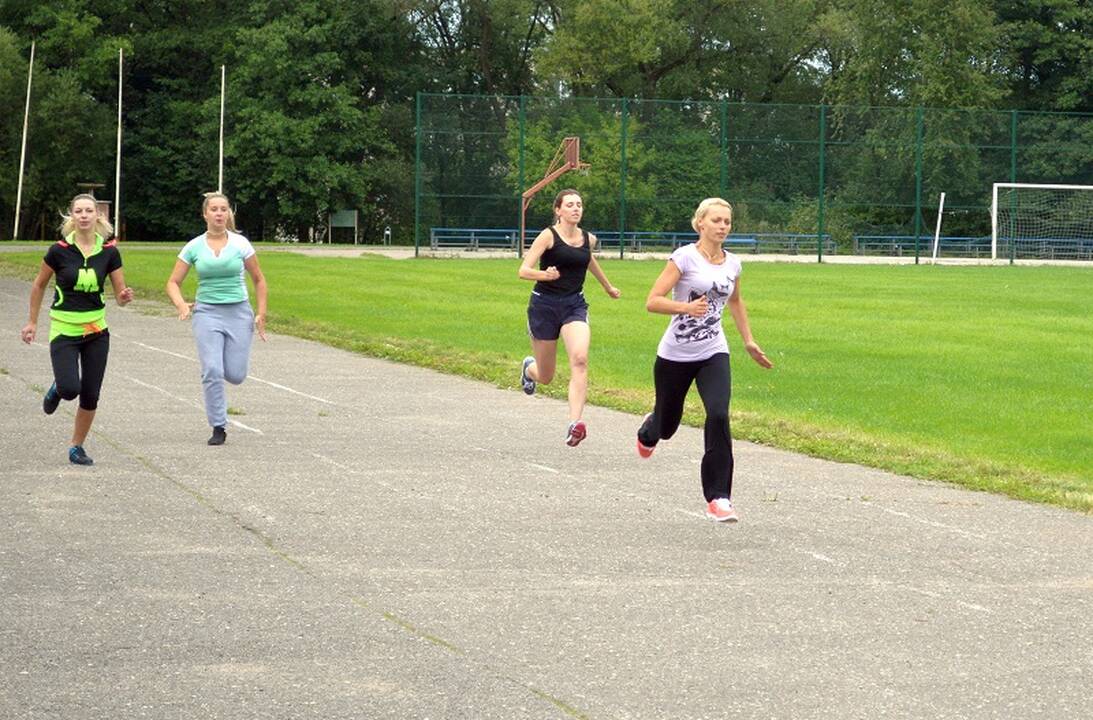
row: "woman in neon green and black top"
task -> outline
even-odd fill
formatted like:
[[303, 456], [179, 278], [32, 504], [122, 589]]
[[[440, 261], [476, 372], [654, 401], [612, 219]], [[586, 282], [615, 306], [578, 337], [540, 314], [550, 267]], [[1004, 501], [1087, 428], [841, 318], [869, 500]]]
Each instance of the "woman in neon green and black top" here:
[[43, 398], [43, 411], [52, 415], [61, 400], [79, 399], [69, 457], [71, 463], [83, 465], [94, 464], [82, 448], [96, 412], [109, 350], [109, 339], [103, 297], [106, 279], [110, 279], [117, 303], [125, 306], [132, 298], [132, 290], [126, 286], [122, 269], [122, 260], [115, 241], [104, 241], [113, 233], [110, 224], [99, 215], [95, 198], [82, 193], [73, 199], [61, 228], [64, 239], [51, 246], [45, 256], [38, 275], [32, 284], [29, 321], [21, 333], [24, 343], [32, 343], [37, 335], [37, 322], [43, 298], [51, 277], [55, 277], [54, 299], [50, 307], [50, 354], [55, 380]]

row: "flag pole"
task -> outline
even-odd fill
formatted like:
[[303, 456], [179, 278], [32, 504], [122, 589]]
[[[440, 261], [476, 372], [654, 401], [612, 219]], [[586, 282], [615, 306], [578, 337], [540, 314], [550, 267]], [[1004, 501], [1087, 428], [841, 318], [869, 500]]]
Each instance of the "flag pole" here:
[[17, 239], [20, 215], [22, 186], [24, 174], [29, 115], [35, 47], [36, 42], [32, 41], [28, 71], [28, 78], [22, 140], [18, 183], [13, 232], [12, 236], [13, 240]]
[[115, 190], [114, 201], [115, 205], [114, 224], [115, 236], [120, 238], [121, 229], [120, 218], [121, 196], [120, 197], [121, 179], [122, 111], [123, 81], [123, 49], [119, 47], [118, 80], [118, 102], [117, 125], [116, 168]]

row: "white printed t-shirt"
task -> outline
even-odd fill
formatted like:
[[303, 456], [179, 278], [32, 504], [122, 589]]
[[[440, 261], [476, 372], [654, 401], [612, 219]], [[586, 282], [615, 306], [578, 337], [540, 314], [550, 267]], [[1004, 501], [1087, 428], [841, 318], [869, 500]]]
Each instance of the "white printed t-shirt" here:
[[708, 303], [708, 310], [701, 319], [685, 314], [674, 314], [659, 344], [657, 354], [664, 359], [683, 362], [701, 361], [720, 353], [728, 353], [729, 349], [722, 327], [722, 316], [726, 304], [742, 271], [741, 263], [737, 257], [726, 252], [724, 261], [720, 264], [711, 263], [698, 249], [696, 244], [689, 244], [676, 249], [669, 258], [681, 272], [681, 277], [672, 290], [672, 299], [682, 302], [690, 302], [704, 295]]

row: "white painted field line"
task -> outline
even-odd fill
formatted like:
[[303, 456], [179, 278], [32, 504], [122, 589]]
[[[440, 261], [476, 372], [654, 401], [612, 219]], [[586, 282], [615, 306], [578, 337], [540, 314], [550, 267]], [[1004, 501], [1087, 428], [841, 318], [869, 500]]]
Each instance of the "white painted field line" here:
[[959, 600], [951, 600], [947, 598], [943, 594], [911, 586], [899, 586], [911, 592], [931, 598], [954, 603], [966, 609], [989, 614], [994, 613], [990, 609], [980, 605]]
[[[265, 384], [280, 390], [316, 401], [322, 403], [334, 406], [337, 404], [327, 399], [302, 392], [281, 384], [261, 378], [248, 373], [247, 378], [257, 382]], [[134, 344], [152, 351], [160, 352], [169, 355], [195, 363], [199, 362], [196, 358], [184, 355], [136, 341], [130, 341]]]
[[839, 565], [843, 564], [827, 556], [817, 552], [801, 548], [793, 548], [796, 552], [807, 555], [819, 561], [831, 564]]
[[[915, 522], [951, 532], [967, 537], [983, 540], [989, 539], [987, 535], [968, 531], [959, 527], [927, 519], [908, 513], [884, 507], [876, 503], [867, 501], [863, 504], [889, 514], [911, 520]], [[829, 499], [845, 500], [845, 496], [833, 495], [828, 495]]]
[[[347, 465], [319, 453], [312, 452], [312, 456], [321, 461], [331, 465], [347, 473], [357, 475], [365, 475], [359, 468]], [[366, 476], [372, 482], [397, 494], [406, 494], [406, 489], [401, 487], [396, 486], [370, 476]], [[435, 497], [423, 492], [414, 492], [415, 497], [420, 497], [435, 500]]]
[[537, 469], [556, 474], [560, 472], [559, 470], [546, 466], [535, 463], [529, 462], [528, 461], [528, 465]]
[[[198, 403], [189, 399], [175, 395], [164, 389], [132, 377], [123, 375], [123, 378], [137, 385], [154, 390], [170, 398], [201, 410], [202, 406]], [[234, 426], [260, 435], [264, 434], [261, 430], [246, 425], [229, 417], [228, 422]]]

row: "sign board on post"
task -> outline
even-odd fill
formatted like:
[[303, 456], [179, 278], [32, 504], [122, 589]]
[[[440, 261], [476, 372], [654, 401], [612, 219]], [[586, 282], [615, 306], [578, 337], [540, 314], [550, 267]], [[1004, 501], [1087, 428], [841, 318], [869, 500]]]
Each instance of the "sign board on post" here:
[[[342, 210], [329, 214], [328, 228], [353, 228], [354, 245], [358, 244], [358, 210]], [[328, 243], [330, 237], [328, 233]]]

